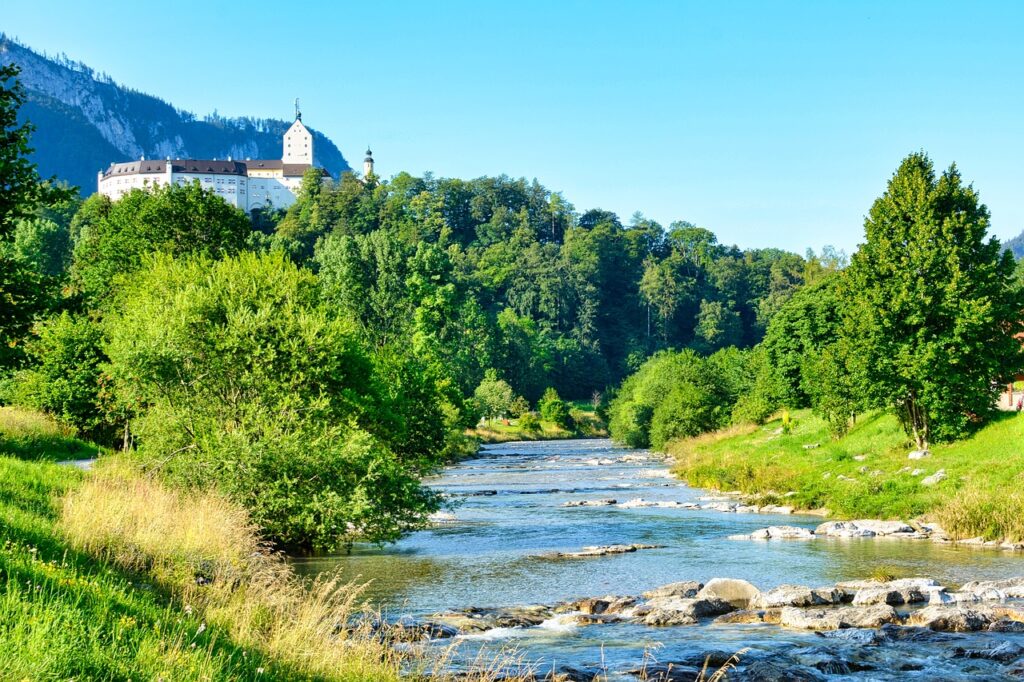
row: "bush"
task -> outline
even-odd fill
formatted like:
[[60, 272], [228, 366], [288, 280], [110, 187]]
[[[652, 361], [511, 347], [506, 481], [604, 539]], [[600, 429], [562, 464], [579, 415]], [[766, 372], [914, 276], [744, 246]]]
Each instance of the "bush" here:
[[542, 419], [565, 429], [572, 430], [573, 424], [569, 404], [561, 399], [554, 388], [550, 387], [545, 390], [541, 399], [538, 404], [540, 414]]
[[[396, 405], [380, 386], [382, 380], [350, 322], [329, 315], [318, 303], [315, 277], [276, 254], [244, 254], [217, 263], [202, 259], [177, 262], [166, 256], [155, 257], [124, 291], [117, 313], [108, 317], [110, 370], [120, 400], [138, 414], [131, 424], [139, 440], [139, 452], [146, 465], [191, 486], [214, 486], [246, 506], [271, 539], [288, 548], [333, 550], [359, 539], [389, 541], [436, 509], [435, 497], [420, 487], [414, 475], [431, 464], [421, 460], [435, 436], [410, 423], [424, 399], [407, 406]], [[404, 461], [388, 443], [408, 446], [414, 454]], [[415, 367], [390, 368], [384, 376], [415, 373]]]
[[525, 412], [519, 416], [518, 423], [519, 428], [530, 433], [537, 433], [541, 431], [541, 422], [535, 413], [531, 412]]

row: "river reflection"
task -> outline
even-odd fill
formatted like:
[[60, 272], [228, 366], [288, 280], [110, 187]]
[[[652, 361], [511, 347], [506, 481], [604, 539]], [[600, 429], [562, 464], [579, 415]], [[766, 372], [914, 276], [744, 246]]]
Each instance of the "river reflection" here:
[[[565, 507], [564, 502], [613, 498], [621, 503], [636, 498], [694, 503], [708, 492], [689, 488], [668, 477], [666, 465], [637, 451], [622, 449], [605, 440], [507, 444], [485, 447], [478, 458], [455, 465], [427, 482], [454, 502], [454, 523], [412, 534], [387, 548], [359, 547], [347, 556], [296, 559], [296, 569], [308, 574], [333, 572], [345, 579], [371, 580], [365, 596], [391, 616], [418, 616], [448, 609], [554, 602], [573, 597], [635, 593], [678, 580], [706, 580], [722, 576], [743, 578], [763, 589], [787, 583], [819, 586], [869, 576], [880, 567], [896, 575], [930, 577], [947, 584], [1024, 574], [1024, 564], [1018, 556], [993, 550], [938, 545], [927, 541], [870, 539], [756, 542], [727, 539], [774, 523], [813, 527], [822, 521], [817, 517], [740, 514], [676, 508]], [[814, 635], [747, 626], [656, 629], [619, 625], [582, 628], [571, 633], [541, 633], [525, 642], [526, 651], [554, 660], [570, 660], [579, 665], [604, 653], [627, 665], [640, 660], [646, 647], [664, 648], [683, 634], [688, 646], [708, 645], [726, 649], [764, 642], [818, 642]], [[658, 544], [665, 548], [585, 560], [553, 561], [539, 555], [616, 542]]]

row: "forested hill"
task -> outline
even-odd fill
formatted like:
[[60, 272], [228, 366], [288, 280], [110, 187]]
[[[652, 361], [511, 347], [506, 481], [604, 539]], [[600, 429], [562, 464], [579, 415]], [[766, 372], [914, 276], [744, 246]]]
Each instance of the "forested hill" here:
[[1013, 253], [1016, 258], [1020, 259], [1024, 258], [1024, 231], [1022, 233], [1007, 241], [1004, 246]]
[[[55, 176], [79, 187], [86, 196], [96, 190], [96, 172], [114, 162], [146, 157], [203, 158], [280, 158], [282, 153], [282, 135], [291, 121], [246, 118], [230, 119], [213, 116], [197, 119], [194, 114], [177, 109], [159, 98], [126, 88], [79, 62], [43, 56], [0, 33], [0, 65], [15, 64], [22, 70], [19, 78], [26, 88], [29, 99], [20, 112], [20, 118], [30, 120], [38, 128], [31, 141], [35, 151], [32, 157], [43, 177]], [[350, 167], [339, 150], [324, 134], [311, 129], [314, 137], [315, 161], [336, 177]]]

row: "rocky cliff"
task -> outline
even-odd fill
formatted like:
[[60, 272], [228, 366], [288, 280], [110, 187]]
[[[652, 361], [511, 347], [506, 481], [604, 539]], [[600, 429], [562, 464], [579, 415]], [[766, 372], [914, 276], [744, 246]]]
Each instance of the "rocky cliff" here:
[[[193, 114], [177, 109], [159, 98], [126, 88], [83, 64], [66, 59], [44, 56], [0, 34], [0, 65], [15, 63], [21, 70], [20, 79], [27, 91], [28, 101], [21, 111], [21, 117], [30, 120], [37, 129], [31, 141], [35, 151], [33, 157], [43, 177], [55, 176], [79, 187], [86, 196], [96, 190], [96, 172], [113, 162], [130, 160], [144, 156], [154, 158], [282, 158], [282, 136], [291, 121], [248, 118], [227, 119], [214, 115], [199, 119]], [[311, 129], [314, 136], [315, 162], [336, 177], [350, 167], [334, 143], [321, 133]]]

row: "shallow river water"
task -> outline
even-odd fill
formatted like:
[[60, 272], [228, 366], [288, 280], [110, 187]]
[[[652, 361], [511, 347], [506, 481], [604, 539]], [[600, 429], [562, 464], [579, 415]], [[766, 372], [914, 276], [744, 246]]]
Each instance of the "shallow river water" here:
[[[821, 585], [868, 577], [881, 566], [894, 575], [929, 577], [949, 586], [975, 580], [1024, 575], [1024, 557], [1000, 551], [942, 545], [920, 540], [862, 539], [743, 541], [726, 538], [770, 525], [817, 526], [820, 517], [741, 514], [679, 508], [564, 507], [565, 501], [601, 499], [698, 501], [709, 492], [688, 487], [670, 477], [665, 464], [645, 453], [617, 448], [606, 439], [486, 445], [478, 457], [451, 467], [427, 482], [454, 502], [454, 521], [413, 534], [386, 548], [357, 547], [351, 555], [298, 560], [297, 567], [306, 574], [339, 573], [344, 579], [372, 580], [366, 597], [390, 617], [420, 617], [450, 609], [551, 603], [575, 597], [634, 595], [669, 582], [727, 577], [747, 579], [763, 590], [782, 584]], [[745, 661], [767, 658], [826, 679], [1000, 680], [1012, 674], [1007, 665], [953, 656], [954, 647], [989, 647], [1008, 640], [1024, 645], [1024, 636], [992, 633], [923, 636], [905, 640], [867, 643], [860, 633], [823, 636], [766, 625], [702, 625], [655, 628], [634, 624], [601, 624], [582, 627], [553, 622], [530, 628], [504, 628], [459, 638], [468, 657], [480, 646], [514, 646], [523, 658], [547, 670], [568, 666], [584, 670], [603, 669], [611, 679], [636, 679], [626, 673], [644, 663], [690, 660], [712, 650], [730, 653], [749, 647]], [[665, 548], [588, 559], [554, 560], [540, 555], [589, 545], [653, 543]]]

